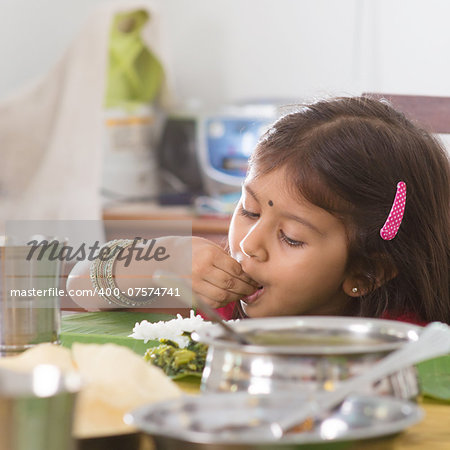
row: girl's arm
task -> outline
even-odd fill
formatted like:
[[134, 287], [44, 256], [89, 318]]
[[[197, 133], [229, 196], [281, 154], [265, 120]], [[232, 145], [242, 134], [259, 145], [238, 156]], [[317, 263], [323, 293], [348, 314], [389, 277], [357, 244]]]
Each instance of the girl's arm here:
[[[139, 293], [139, 289], [155, 287], [152, 277], [154, 272], [158, 270], [174, 273], [192, 284], [193, 291], [214, 307], [220, 307], [254, 292], [257, 286], [248, 276], [244, 274], [240, 265], [226, 252], [219, 246], [208, 240], [197, 237], [178, 237], [170, 236], [151, 240], [139, 248], [143, 251], [133, 253], [133, 257], [117, 259], [113, 267], [113, 273], [115, 284], [120, 291], [126, 293]], [[88, 310], [95, 310], [112, 308], [102, 297], [96, 294], [90, 275], [90, 271], [93, 261], [83, 261], [76, 264], [70, 273], [67, 282], [67, 292], [77, 304]], [[124, 256], [128, 255], [124, 250]]]

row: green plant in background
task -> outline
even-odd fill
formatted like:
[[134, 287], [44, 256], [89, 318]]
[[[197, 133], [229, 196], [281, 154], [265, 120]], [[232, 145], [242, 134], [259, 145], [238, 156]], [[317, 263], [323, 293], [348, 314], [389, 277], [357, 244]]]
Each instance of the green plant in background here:
[[105, 96], [105, 104], [106, 108], [122, 107], [132, 109], [144, 103], [152, 103], [159, 94], [164, 78], [164, 71], [162, 65], [141, 38], [141, 31], [150, 18], [148, 12], [143, 10], [136, 11], [117, 14], [114, 19], [111, 27], [109, 45], [109, 66], [107, 74], [107, 86]]

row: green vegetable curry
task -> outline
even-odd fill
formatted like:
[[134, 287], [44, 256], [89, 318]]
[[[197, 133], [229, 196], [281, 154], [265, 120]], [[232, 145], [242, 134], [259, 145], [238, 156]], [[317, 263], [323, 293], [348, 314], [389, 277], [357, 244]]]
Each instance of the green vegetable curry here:
[[205, 364], [206, 356], [208, 348], [206, 344], [193, 341], [191, 337], [191, 333], [186, 332], [182, 335], [189, 337], [188, 345], [184, 348], [180, 348], [176, 342], [168, 339], [159, 339], [160, 345], [156, 347], [149, 348], [145, 354], [144, 359], [161, 368], [170, 377], [176, 379], [188, 376], [194, 376], [201, 377]]

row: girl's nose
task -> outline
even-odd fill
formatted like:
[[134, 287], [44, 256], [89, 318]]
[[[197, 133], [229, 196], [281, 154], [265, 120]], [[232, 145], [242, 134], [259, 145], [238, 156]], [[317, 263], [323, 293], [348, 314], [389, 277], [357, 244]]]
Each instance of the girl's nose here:
[[247, 234], [241, 241], [239, 245], [242, 252], [246, 257], [255, 258], [262, 263], [268, 259], [268, 254], [265, 243], [264, 237], [264, 233], [262, 232], [262, 228], [255, 224], [250, 230]]

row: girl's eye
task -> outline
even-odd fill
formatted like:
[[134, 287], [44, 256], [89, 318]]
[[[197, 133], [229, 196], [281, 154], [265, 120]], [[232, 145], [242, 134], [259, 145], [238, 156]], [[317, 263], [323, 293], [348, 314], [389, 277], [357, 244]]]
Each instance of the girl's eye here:
[[245, 209], [241, 206], [240, 210], [240, 214], [243, 216], [254, 219], [258, 218], [260, 215], [256, 213], [251, 212]]
[[283, 231], [281, 229], [280, 232], [280, 239], [283, 243], [284, 242], [291, 247], [302, 247], [305, 243], [301, 241], [298, 241], [291, 239], [285, 235]]

